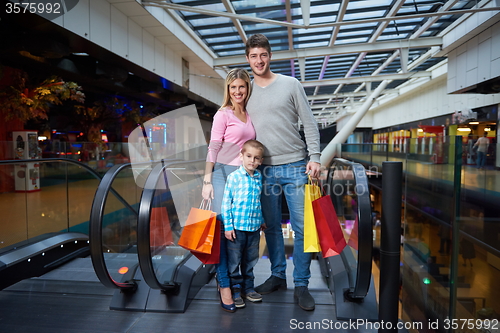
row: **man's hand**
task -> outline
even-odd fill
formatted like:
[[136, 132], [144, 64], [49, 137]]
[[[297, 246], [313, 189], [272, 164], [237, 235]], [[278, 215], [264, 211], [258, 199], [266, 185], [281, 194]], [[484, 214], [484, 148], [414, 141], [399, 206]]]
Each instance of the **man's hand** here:
[[233, 241], [236, 239], [235, 231], [233, 230], [229, 231], [225, 231], [225, 236], [228, 240]]
[[321, 164], [316, 162], [308, 162], [306, 166], [306, 173], [309, 173], [312, 179], [313, 178], [318, 178], [320, 174], [321, 168]]

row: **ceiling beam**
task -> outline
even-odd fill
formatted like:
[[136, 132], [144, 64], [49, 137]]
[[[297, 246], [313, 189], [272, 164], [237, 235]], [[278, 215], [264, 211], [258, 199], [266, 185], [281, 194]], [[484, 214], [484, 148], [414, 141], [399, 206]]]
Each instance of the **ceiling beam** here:
[[[348, 7], [349, 0], [342, 0], [342, 2], [340, 6], [337, 14], [336, 21], [339, 22], [343, 21], [344, 16], [347, 10], [347, 5]], [[326, 71], [330, 57], [330, 55], [326, 55], [324, 58], [322, 68], [318, 78], [318, 80], [322, 80]], [[340, 28], [338, 27], [333, 27], [332, 33], [328, 46], [330, 47], [334, 45], [338, 35]], [[314, 95], [316, 95], [319, 90], [319, 87], [315, 87]]]
[[[311, 95], [307, 96], [308, 100], [318, 100], [333, 99], [337, 98], [354, 97], [363, 97], [367, 95], [367, 91], [361, 91], [357, 92], [341, 93], [335, 94], [331, 94]], [[399, 93], [399, 89], [386, 89], [388, 90], [384, 90], [383, 94], [395, 94]]]
[[385, 80], [406, 80], [411, 78], [424, 77], [431, 77], [433, 73], [426, 71], [422, 71], [418, 72], [414, 72], [391, 74], [378, 75], [362, 76], [345, 78], [331, 79], [316, 80], [310, 81], [302, 82], [302, 86], [305, 87], [323, 86], [343, 84], [348, 84], [370, 82], [377, 82]]
[[309, 25], [294, 24], [289, 22], [266, 19], [256, 17], [247, 15], [235, 14], [182, 5], [170, 3], [163, 0], [152, 0], [148, 1], [142, 1], [142, 5], [147, 6], [152, 6], [181, 11], [192, 12], [211, 16], [235, 18], [242, 21], [249, 21], [268, 24], [272, 25], [285, 26], [300, 29], [308, 29], [361, 24], [398, 20], [409, 20], [418, 18], [451, 15], [460, 15], [470, 13], [489, 11], [496, 11], [500, 10], [500, 7], [471, 8], [471, 9], [456, 10], [428, 13], [423, 13], [407, 15], [403, 15], [394, 17], [384, 17], [369, 19], [325, 23]]
[[[291, 6], [291, 2], [290, 0], [286, 0], [285, 3], [286, 14], [286, 18], [288, 22], [292, 22], [292, 17], [291, 10], [292, 12]], [[293, 50], [294, 49], [293, 38], [293, 30], [291, 27], [287, 27], [288, 43], [289, 50]], [[295, 77], [295, 71], [294, 60], [290, 58], [290, 65], [292, 77]]]
[[310, 0], [300, 0], [302, 15], [303, 21], [305, 26], [309, 26], [310, 24]]
[[[232, 21], [238, 33], [244, 44], [247, 42], [247, 37], [244, 29], [240, 21], [241, 20], [239, 20], [235, 18], [231, 18]], [[222, 0], [222, 1], [228, 13], [236, 14], [236, 12], [230, 0]]]
[[[342, 54], [354, 54], [364, 52], [373, 52], [398, 50], [403, 47], [412, 48], [428, 48], [442, 45], [442, 37], [422, 37], [422, 38], [411, 40], [407, 39], [395, 41], [383, 41], [371, 43], [362, 43], [325, 47], [302, 49], [283, 51], [277, 51], [272, 53], [272, 60], [274, 61], [294, 59], [298, 58], [317, 57]], [[243, 54], [238, 56], [231, 56], [221, 57], [214, 59], [214, 67], [223, 66], [245, 64], [248, 62]]]

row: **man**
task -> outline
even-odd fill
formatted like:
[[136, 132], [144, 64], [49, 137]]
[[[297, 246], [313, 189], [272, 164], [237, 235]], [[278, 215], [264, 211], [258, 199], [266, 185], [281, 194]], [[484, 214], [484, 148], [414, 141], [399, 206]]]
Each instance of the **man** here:
[[474, 143], [474, 147], [478, 146], [477, 151], [477, 166], [479, 169], [483, 169], [485, 165], [486, 157], [487, 150], [490, 142], [488, 138], [487, 137], [487, 132], [484, 132], [484, 136], [479, 138], [475, 144]]
[[[320, 171], [320, 151], [318, 127], [308, 103], [303, 87], [297, 79], [273, 73], [270, 69], [271, 51], [268, 39], [263, 34], [257, 34], [250, 37], [246, 44], [246, 57], [254, 76], [252, 94], [247, 105], [247, 111], [251, 116], [256, 132], [256, 138], [265, 145], [264, 162], [260, 167], [263, 175], [262, 208], [265, 225], [265, 235], [271, 263], [271, 277], [255, 289], [259, 294], [267, 294], [280, 289], [286, 289], [286, 260], [281, 225], [281, 200], [284, 193], [288, 205], [292, 227], [295, 234], [293, 255], [294, 269], [293, 277], [295, 286], [294, 299], [303, 310], [314, 310], [315, 302], [308, 290], [312, 253], [304, 253], [304, 236], [303, 232], [304, 220], [304, 186], [307, 182], [307, 174], [316, 179]], [[304, 127], [305, 143], [299, 132], [299, 118]], [[307, 154], [310, 159], [306, 164]]]

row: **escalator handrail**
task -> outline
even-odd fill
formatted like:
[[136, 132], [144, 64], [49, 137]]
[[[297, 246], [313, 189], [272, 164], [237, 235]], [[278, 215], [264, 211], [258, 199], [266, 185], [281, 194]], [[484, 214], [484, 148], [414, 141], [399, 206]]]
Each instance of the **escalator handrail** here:
[[[362, 299], [368, 294], [371, 279], [372, 259], [373, 242], [372, 235], [371, 206], [368, 183], [368, 179], [366, 175], [366, 170], [363, 165], [340, 158], [334, 158], [327, 170], [329, 170], [333, 165], [338, 164], [351, 169], [356, 186], [356, 190], [359, 188], [363, 189], [357, 195], [358, 232], [358, 253], [356, 267], [357, 267], [356, 278], [354, 285], [350, 286], [349, 298]], [[326, 182], [330, 182], [333, 172], [329, 172]], [[344, 261], [348, 259], [343, 251], [341, 255]], [[330, 189], [334, 188], [331, 185]]]
[[[102, 222], [104, 214], [106, 200], [110, 191], [112, 190], [111, 185], [118, 174], [125, 168], [132, 165], [128, 163], [126, 164], [116, 165], [110, 168], [103, 177], [96, 191], [92, 205], [90, 217], [89, 229], [90, 249], [91, 258], [94, 269], [97, 276], [103, 285], [110, 288], [129, 289], [135, 288], [135, 282], [125, 282], [125, 283], [116, 281], [111, 277], [108, 271], [103, 252], [102, 229]], [[132, 209], [137, 216], [137, 212]]]
[[139, 264], [143, 278], [147, 285], [153, 289], [170, 290], [177, 288], [176, 285], [168, 282], [162, 283], [158, 280], [154, 270], [151, 253], [150, 240], [150, 221], [152, 204], [155, 196], [156, 186], [161, 177], [164, 176], [164, 170], [175, 165], [181, 164], [184, 165], [188, 163], [198, 163], [206, 161], [204, 160], [196, 160], [192, 161], [177, 161], [166, 163], [160, 163], [156, 165], [150, 173], [145, 183], [143, 192], [141, 198], [139, 208], [137, 232], [137, 238], [138, 245], [137, 249], [139, 260]]

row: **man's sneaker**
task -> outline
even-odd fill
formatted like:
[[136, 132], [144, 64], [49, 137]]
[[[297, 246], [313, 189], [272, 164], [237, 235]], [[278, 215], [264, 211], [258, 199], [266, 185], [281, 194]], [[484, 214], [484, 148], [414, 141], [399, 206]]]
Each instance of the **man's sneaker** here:
[[262, 295], [268, 294], [273, 292], [279, 289], [286, 289], [287, 287], [286, 279], [284, 279], [271, 275], [271, 277], [267, 279], [264, 283], [256, 287], [255, 290], [258, 293]]
[[314, 299], [310, 294], [308, 288], [305, 286], [297, 286], [299, 287], [295, 287], [294, 296], [295, 303], [298, 303], [301, 308], [307, 311], [310, 311], [315, 309], [315, 303]]
[[241, 308], [245, 307], [245, 303], [242, 297], [241, 296], [240, 288], [233, 288], [233, 297], [234, 303], [236, 308]]
[[245, 294], [242, 294], [242, 297], [247, 299], [248, 300], [252, 302], [258, 302], [262, 301], [262, 295], [254, 291], [251, 291]]

